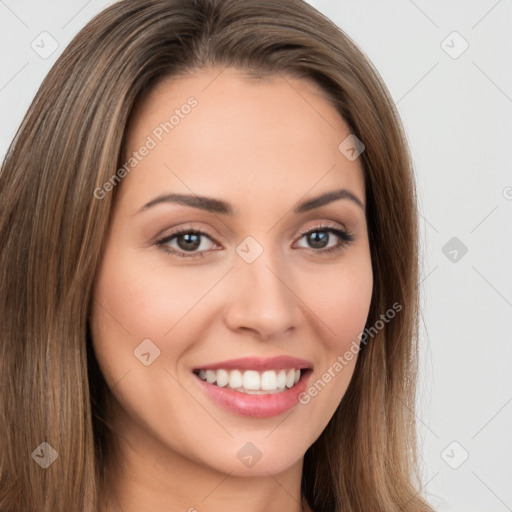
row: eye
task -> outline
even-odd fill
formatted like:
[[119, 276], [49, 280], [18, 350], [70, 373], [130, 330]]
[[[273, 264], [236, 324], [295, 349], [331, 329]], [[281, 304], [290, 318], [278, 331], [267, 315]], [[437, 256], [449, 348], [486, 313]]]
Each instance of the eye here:
[[[355, 239], [354, 235], [332, 224], [321, 224], [301, 232], [302, 237], [298, 240], [305, 238], [307, 243], [309, 243], [311, 248], [315, 250], [314, 252], [322, 253], [323, 254], [338, 251], [351, 244]], [[334, 234], [338, 239], [338, 243], [329, 245]]]
[[[219, 248], [213, 240], [212, 236], [206, 232], [188, 227], [184, 227], [177, 230], [155, 241], [156, 245], [167, 253], [181, 257], [203, 257], [216, 247]], [[355, 239], [354, 235], [340, 228], [333, 224], [321, 224], [303, 231], [299, 240], [305, 238], [310, 245], [309, 249], [316, 253], [324, 254], [338, 251], [351, 244]], [[332, 245], [331, 240], [337, 238], [338, 242]], [[210, 241], [204, 243], [205, 239]]]
[[[205, 237], [216, 246], [209, 234], [203, 231], [189, 228], [181, 228], [166, 236], [155, 241], [155, 244], [163, 250], [168, 253], [182, 257], [203, 257], [205, 252], [212, 248], [210, 243], [203, 243]], [[175, 243], [177, 245], [170, 245]]]

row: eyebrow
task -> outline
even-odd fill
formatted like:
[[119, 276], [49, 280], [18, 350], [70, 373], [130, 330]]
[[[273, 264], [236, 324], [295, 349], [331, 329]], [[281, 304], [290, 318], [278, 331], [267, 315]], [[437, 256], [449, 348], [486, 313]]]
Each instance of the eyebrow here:
[[[234, 211], [230, 204], [224, 201], [208, 197], [193, 195], [171, 193], [159, 196], [151, 200], [140, 208], [139, 212], [144, 211], [156, 205], [164, 203], [176, 203], [204, 210], [209, 212], [230, 215], [234, 215]], [[296, 206], [293, 211], [297, 214], [306, 212], [321, 207], [337, 200], [347, 199], [358, 205], [361, 209], [365, 210], [365, 206], [356, 195], [347, 189], [343, 188], [328, 192], [313, 198], [303, 201]]]

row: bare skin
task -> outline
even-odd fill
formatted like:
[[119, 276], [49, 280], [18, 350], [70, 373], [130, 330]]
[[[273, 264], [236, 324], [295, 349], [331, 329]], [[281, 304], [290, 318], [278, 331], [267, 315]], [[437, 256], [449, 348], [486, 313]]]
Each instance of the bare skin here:
[[[91, 324], [94, 349], [103, 374], [115, 398], [108, 414], [118, 433], [116, 445], [121, 463], [114, 468], [112, 490], [125, 512], [167, 511], [260, 512], [312, 510], [307, 503], [301, 503], [300, 486], [304, 453], [321, 434], [341, 401], [353, 374], [356, 356], [349, 362], [307, 404], [297, 403], [286, 413], [264, 418], [247, 416], [227, 410], [207, 396], [192, 369], [202, 365], [247, 356], [268, 357], [286, 355], [311, 361], [310, 384], [318, 380], [349, 348], [365, 325], [371, 300], [373, 277], [366, 224], [364, 179], [359, 159], [350, 162], [337, 148], [350, 133], [349, 128], [315, 84], [305, 80], [275, 76], [261, 80], [247, 79], [236, 69], [211, 69], [163, 82], [139, 104], [127, 138], [128, 156], [145, 144], [150, 134], [157, 143], [121, 182], [96, 279]], [[154, 198], [171, 192], [216, 198], [231, 204], [233, 215], [201, 210], [188, 205], [164, 202], [139, 210]], [[345, 197], [299, 214], [292, 211], [299, 202], [342, 188], [349, 190], [362, 204]], [[198, 102], [160, 142], [154, 135], [154, 130], [193, 95]], [[155, 242], [183, 227], [204, 232], [196, 249], [187, 250], [183, 234], [159, 245]], [[237, 454], [250, 441], [262, 456], [251, 468], [242, 463]], [[153, 359], [156, 346], [160, 354], [147, 367], [133, 352], [147, 338]], [[263, 252], [249, 264], [236, 247]], [[329, 227], [349, 232], [354, 239], [348, 244]], [[304, 229], [322, 235], [325, 243], [322, 247], [311, 235], [301, 235]], [[258, 245], [244, 245], [250, 236]], [[165, 249], [182, 253], [183, 258]]]

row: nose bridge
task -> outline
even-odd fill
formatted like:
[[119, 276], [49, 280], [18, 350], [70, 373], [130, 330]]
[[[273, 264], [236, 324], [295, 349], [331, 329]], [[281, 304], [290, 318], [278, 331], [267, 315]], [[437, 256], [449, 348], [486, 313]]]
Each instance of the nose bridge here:
[[293, 288], [291, 273], [280, 258], [279, 251], [263, 247], [254, 240], [249, 237], [237, 247], [237, 253], [231, 278], [237, 289], [233, 291], [229, 302], [226, 320], [231, 329], [239, 329], [244, 328], [256, 331], [263, 337], [268, 338], [277, 336], [283, 332], [296, 325], [297, 315], [297, 309], [296, 298], [292, 292]]

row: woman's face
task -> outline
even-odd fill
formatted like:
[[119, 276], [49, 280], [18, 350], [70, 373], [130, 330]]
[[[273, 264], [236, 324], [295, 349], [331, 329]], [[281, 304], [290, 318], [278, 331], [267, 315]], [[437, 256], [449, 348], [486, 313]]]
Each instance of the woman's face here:
[[[349, 128], [314, 83], [289, 77], [246, 79], [235, 69], [213, 69], [162, 82], [139, 104], [128, 133], [125, 160], [132, 164], [116, 191], [116, 202], [95, 282], [91, 324], [95, 354], [115, 401], [110, 414], [120, 434], [130, 443], [133, 454], [160, 462], [181, 460], [238, 476], [275, 474], [301, 462], [304, 453], [322, 433], [347, 389], [357, 359], [344, 357], [347, 350], [353, 352], [369, 312], [373, 281], [365, 214], [365, 186], [360, 160], [338, 147], [350, 134]], [[328, 194], [342, 189], [346, 191], [330, 198]]]

